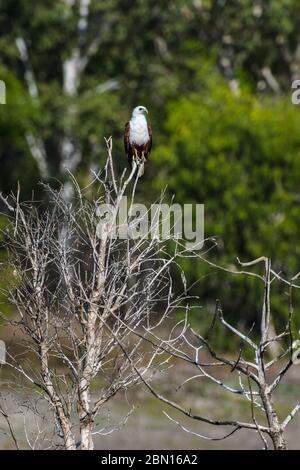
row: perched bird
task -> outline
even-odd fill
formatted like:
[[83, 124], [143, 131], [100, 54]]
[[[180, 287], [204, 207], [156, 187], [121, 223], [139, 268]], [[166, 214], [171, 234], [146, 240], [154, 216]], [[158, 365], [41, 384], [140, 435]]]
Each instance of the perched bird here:
[[125, 150], [129, 163], [132, 169], [133, 161], [135, 161], [138, 167], [138, 175], [139, 177], [143, 176], [145, 163], [151, 151], [152, 143], [152, 131], [146, 119], [146, 114], [149, 111], [143, 106], [138, 106], [133, 109], [130, 121], [125, 124], [124, 141]]

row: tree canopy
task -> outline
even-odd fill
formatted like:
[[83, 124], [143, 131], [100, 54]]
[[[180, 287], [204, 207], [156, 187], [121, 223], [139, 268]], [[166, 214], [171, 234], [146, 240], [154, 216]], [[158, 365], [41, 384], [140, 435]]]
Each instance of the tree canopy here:
[[[0, 7], [0, 78], [7, 83], [7, 105], [0, 105], [1, 161], [0, 188], [6, 195], [20, 181], [23, 197], [27, 198], [40, 179], [66, 180], [66, 169], [73, 171], [84, 181], [90, 177], [90, 168], [101, 167], [105, 159], [104, 137], [113, 136], [115, 159], [120, 172], [126, 164], [122, 140], [123, 127], [135, 105], [142, 104], [149, 108], [154, 137], [153, 152], [146, 179], [138, 190], [140, 199], [155, 195], [167, 185], [167, 191], [180, 202], [197, 202], [206, 204], [205, 235], [218, 237], [218, 248], [209, 254], [225, 266], [232, 266], [237, 256], [248, 260], [263, 255], [272, 257], [273, 263], [288, 276], [299, 270], [299, 191], [298, 186], [300, 167], [299, 109], [290, 102], [291, 82], [300, 75], [300, 38], [299, 33], [300, 5], [297, 0], [232, 0], [176, 0], [164, 3], [151, 0], [70, 0], [25, 2], [18, 0], [2, 0]], [[207, 268], [190, 264], [186, 266], [191, 278], [203, 277], [198, 287], [203, 300], [221, 297], [233, 316], [242, 307], [245, 316], [256, 317], [259, 307], [257, 289], [239, 280], [230, 282], [219, 275], [207, 277]], [[274, 306], [281, 315], [287, 314], [287, 305], [275, 300]]]

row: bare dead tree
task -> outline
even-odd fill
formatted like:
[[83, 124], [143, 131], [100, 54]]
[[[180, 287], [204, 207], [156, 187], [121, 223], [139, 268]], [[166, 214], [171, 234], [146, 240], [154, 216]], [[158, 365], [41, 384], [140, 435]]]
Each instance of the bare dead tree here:
[[[182, 387], [191, 381], [207, 379], [216, 387], [221, 389], [227, 393], [243, 397], [249, 404], [249, 409], [251, 413], [251, 422], [246, 422], [235, 419], [226, 420], [210, 418], [198, 413], [161, 393], [142, 376], [141, 380], [150, 392], [161, 401], [188, 418], [215, 426], [222, 427], [229, 427], [230, 431], [220, 438], [211, 437], [189, 430], [180, 422], [165, 412], [166, 416], [184, 431], [208, 440], [220, 440], [225, 439], [241, 429], [247, 429], [257, 432], [263, 443], [263, 448], [268, 449], [269, 444], [266, 436], [270, 438], [273, 448], [277, 450], [287, 449], [285, 430], [300, 408], [299, 400], [285, 418], [280, 420], [275, 398], [275, 392], [292, 366], [299, 364], [299, 340], [293, 341], [292, 326], [293, 312], [292, 294], [294, 289], [300, 288], [295, 282], [299, 276], [299, 272], [290, 280], [286, 280], [272, 269], [271, 260], [265, 257], [246, 263], [239, 262], [242, 267], [249, 267], [260, 263], [264, 264], [264, 276], [250, 271], [234, 271], [224, 268], [218, 267], [232, 274], [254, 276], [263, 283], [264, 291], [259, 328], [259, 334], [257, 339], [252, 339], [255, 323], [248, 332], [243, 332], [227, 322], [223, 314], [221, 304], [217, 300], [215, 313], [210, 328], [206, 334], [201, 334], [190, 326], [191, 309], [186, 308], [186, 317], [180, 332], [176, 331], [173, 336], [165, 340], [153, 334], [150, 342], [154, 348], [158, 347], [178, 361], [189, 364], [194, 370], [178, 388]], [[270, 300], [271, 283], [277, 280], [289, 289], [290, 304], [288, 320], [286, 325], [282, 332], [273, 336], [270, 327], [272, 314]], [[217, 323], [237, 338], [242, 344], [240, 349], [235, 359], [226, 357], [215, 350], [211, 341], [214, 330]], [[228, 382], [218, 377], [218, 370], [225, 368], [228, 372]], [[279, 354], [274, 358], [270, 353], [271, 346], [275, 343], [279, 344]], [[218, 266], [205, 259], [199, 252], [191, 255], [216, 267]], [[176, 375], [176, 364], [172, 373]], [[208, 353], [210, 360], [205, 360]], [[234, 377], [236, 385], [232, 385]]]
[[[293, 311], [292, 292], [300, 287], [296, 282], [299, 274], [288, 281], [273, 270], [269, 259], [264, 257], [242, 265], [242, 269], [234, 271], [215, 265], [201, 252], [189, 249], [177, 238], [167, 241], [159, 239], [161, 219], [155, 217], [139, 237], [132, 236], [149, 215], [135, 210], [134, 201], [138, 180], [135, 166], [128, 177], [115, 175], [112, 154], [112, 139], [107, 139], [108, 157], [104, 171], [93, 175], [93, 180], [83, 190], [70, 173], [75, 195], [70, 204], [61, 191], [56, 191], [45, 185], [51, 203], [47, 207], [34, 201], [19, 203], [19, 196], [1, 199], [12, 215], [11, 229], [5, 234], [9, 253], [9, 267], [14, 279], [9, 295], [18, 315], [10, 323], [23, 344], [23, 354], [7, 351], [7, 366], [15, 375], [15, 381], [8, 387], [13, 391], [26, 389], [27, 399], [20, 398], [19, 410], [24, 418], [25, 444], [31, 448], [41, 448], [94, 449], [94, 435], [108, 433], [107, 426], [98, 419], [104, 406], [118, 393], [141, 383], [158, 399], [190, 419], [229, 429], [222, 437], [209, 437], [191, 430], [167, 413], [168, 418], [185, 431], [206, 439], [216, 440], [225, 439], [241, 429], [256, 431], [267, 449], [271, 441], [274, 449], [287, 449], [285, 430], [300, 408], [300, 400], [283, 420], [279, 417], [275, 395], [278, 387], [291, 367], [298, 363], [298, 342], [293, 341], [292, 327]], [[204, 334], [191, 327], [190, 320], [195, 311], [195, 298], [190, 297], [184, 273], [177, 261], [189, 257], [238, 276], [253, 276], [263, 284], [264, 291], [258, 335], [254, 336], [255, 324], [245, 333], [226, 320], [218, 300], [210, 329]], [[208, 380], [217, 388], [244, 398], [249, 405], [251, 420], [210, 418], [198, 413], [160, 392], [153, 384], [152, 378], [155, 371], [167, 368], [174, 359], [173, 376], [178, 362], [182, 361], [195, 369], [179, 387], [199, 378]], [[274, 281], [282, 282], [289, 289], [290, 305], [288, 323], [281, 333], [276, 334], [272, 328], [271, 286]], [[236, 358], [226, 357], [215, 350], [212, 340], [217, 323], [242, 343]], [[15, 447], [21, 447], [9, 409], [9, 400], [2, 395], [0, 414]], [[174, 269], [181, 274], [183, 293], [175, 296], [173, 274]], [[124, 196], [130, 194], [129, 210], [120, 218]], [[244, 269], [264, 262], [264, 275]], [[217, 374], [221, 369], [229, 372], [228, 383]], [[274, 357], [269, 351], [278, 343], [279, 353]], [[176, 311], [185, 312], [183, 320], [176, 321]]]
[[[12, 215], [12, 225], [6, 236], [10, 268], [15, 280], [8, 297], [17, 310], [17, 318], [9, 322], [14, 331], [19, 331], [20, 342], [26, 345], [23, 354], [15, 355], [8, 350], [6, 367], [16, 373], [16, 381], [10, 386], [14, 389], [30, 385], [28, 396], [36, 395], [40, 405], [26, 405], [36, 418], [38, 439], [31, 438], [33, 430], [26, 426], [26, 442], [34, 449], [43, 444], [42, 436], [55, 426], [56, 438], [52, 437], [52, 445], [58, 447], [57, 439], [62, 438], [66, 449], [94, 449], [93, 436], [106, 432], [104, 423], [97, 424], [97, 417], [105, 404], [119, 392], [127, 390], [141, 381], [145, 377], [150, 381], [154, 371], [167, 365], [168, 360], [160, 348], [145, 348], [145, 336], [155, 333], [168, 318], [186, 302], [187, 294], [174, 297], [171, 267], [176, 266], [177, 249], [171, 254], [165, 249], [165, 242], [149, 235], [159, 229], [150, 223], [148, 230], [140, 238], [116, 237], [112, 236], [116, 228], [128, 232], [135, 229], [142, 217], [132, 209], [137, 182], [135, 166], [126, 180], [125, 171], [119, 180], [114, 173], [112, 154], [112, 140], [108, 139], [108, 160], [102, 174], [94, 174], [94, 178], [87, 188], [81, 189], [71, 173], [70, 178], [74, 186], [75, 196], [71, 204], [64, 198], [63, 191], [56, 191], [45, 185], [51, 204], [46, 206], [33, 202], [19, 203], [19, 194], [8, 202]], [[120, 221], [117, 216], [124, 196], [130, 189], [131, 199], [128, 215]], [[48, 426], [44, 426], [46, 415]], [[80, 434], [79, 444], [75, 442]]]

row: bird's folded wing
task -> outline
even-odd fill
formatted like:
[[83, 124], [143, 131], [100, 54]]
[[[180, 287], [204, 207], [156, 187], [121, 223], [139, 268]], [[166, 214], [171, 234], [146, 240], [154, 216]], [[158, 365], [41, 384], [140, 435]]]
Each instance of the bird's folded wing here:
[[150, 125], [148, 123], [148, 128], [149, 140], [146, 145], [147, 145], [147, 157], [148, 157], [151, 151], [152, 145], [152, 129]]
[[130, 131], [130, 124], [128, 121], [125, 125], [124, 134], [124, 146], [127, 157], [130, 151], [130, 143], [129, 139]]

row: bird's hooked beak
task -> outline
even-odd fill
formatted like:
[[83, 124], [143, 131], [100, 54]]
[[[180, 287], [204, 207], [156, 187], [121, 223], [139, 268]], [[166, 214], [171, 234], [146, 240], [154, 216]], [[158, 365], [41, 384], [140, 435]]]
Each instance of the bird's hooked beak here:
[[148, 114], [148, 109], [145, 107], [144, 109], [147, 114]]

